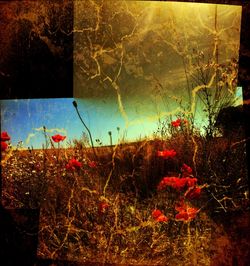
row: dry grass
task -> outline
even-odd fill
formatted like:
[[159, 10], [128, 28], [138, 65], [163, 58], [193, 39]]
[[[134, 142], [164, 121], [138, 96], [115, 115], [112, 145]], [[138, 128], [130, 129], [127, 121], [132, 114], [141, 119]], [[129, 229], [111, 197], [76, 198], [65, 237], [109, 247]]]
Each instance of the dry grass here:
[[[228, 235], [211, 219], [216, 211], [223, 217], [225, 212], [245, 211], [248, 200], [246, 194], [247, 175], [245, 160], [245, 144], [234, 145], [232, 149], [224, 139], [215, 139], [209, 143], [199, 135], [186, 135], [181, 133], [164, 140], [146, 140], [129, 144], [122, 144], [112, 147], [96, 148], [97, 160], [91, 150], [78, 145], [63, 149], [54, 149], [26, 151], [12, 151], [4, 162], [2, 174], [3, 180], [3, 192], [2, 196], [3, 204], [8, 208], [40, 208], [40, 223], [38, 256], [42, 258], [63, 259], [80, 262], [91, 261], [102, 263], [141, 265], [211, 265], [211, 261], [222, 252], [217, 245], [224, 249], [231, 245]], [[193, 169], [199, 185], [207, 184], [202, 193], [201, 198], [190, 202], [191, 206], [201, 208], [196, 218], [187, 223], [175, 219], [175, 211], [174, 207], [181, 194], [172, 189], [165, 191], [157, 191], [156, 187], [164, 176], [178, 176], [183, 163], [190, 165]], [[175, 157], [170, 159], [164, 159], [156, 156], [158, 150], [175, 149], [177, 153]], [[160, 209], [168, 218], [168, 222], [158, 222], [153, 219], [152, 214], [153, 209]], [[72, 157], [82, 163], [82, 167], [73, 171], [68, 171], [65, 166]], [[214, 241], [215, 233], [224, 245]], [[95, 165], [91, 164], [94, 160]]]

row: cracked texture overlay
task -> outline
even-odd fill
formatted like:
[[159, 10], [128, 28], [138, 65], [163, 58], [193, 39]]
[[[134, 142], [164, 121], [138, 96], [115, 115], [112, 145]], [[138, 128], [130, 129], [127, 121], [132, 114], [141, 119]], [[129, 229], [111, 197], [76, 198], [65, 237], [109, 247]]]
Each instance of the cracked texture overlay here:
[[[3, 36], [9, 35], [2, 47], [10, 53], [2, 55], [3, 69], [0, 73], [6, 83], [13, 75], [19, 80], [20, 76], [10, 66], [11, 54], [18, 50], [29, 56], [35, 41], [42, 44], [40, 53], [49, 57], [53, 56], [61, 66], [67, 65], [70, 52], [69, 38], [73, 38], [73, 98], [1, 100], [2, 203], [6, 209], [40, 209], [37, 257], [43, 259], [64, 260], [79, 263], [107, 263], [131, 265], [218, 265], [215, 260], [230, 266], [236, 259], [239, 264], [247, 260], [249, 244], [247, 238], [239, 239], [235, 227], [241, 228], [242, 233], [248, 230], [249, 218], [246, 214], [249, 209], [249, 194], [247, 182], [246, 144], [248, 140], [245, 136], [244, 125], [248, 118], [243, 109], [242, 88], [238, 86], [238, 67], [242, 6], [149, 1], [86, 1], [73, 1], [74, 20], [72, 26], [68, 20], [69, 0], [62, 3], [48, 3], [4, 4], [6, 28], [0, 31]], [[69, 73], [54, 69], [38, 68], [32, 56], [33, 66], [37, 75], [44, 74], [50, 83]], [[22, 38], [23, 43], [31, 45], [25, 49], [16, 48], [14, 36], [8, 29], [26, 33]], [[41, 91], [46, 83], [39, 83]], [[230, 225], [222, 221], [228, 218]]]

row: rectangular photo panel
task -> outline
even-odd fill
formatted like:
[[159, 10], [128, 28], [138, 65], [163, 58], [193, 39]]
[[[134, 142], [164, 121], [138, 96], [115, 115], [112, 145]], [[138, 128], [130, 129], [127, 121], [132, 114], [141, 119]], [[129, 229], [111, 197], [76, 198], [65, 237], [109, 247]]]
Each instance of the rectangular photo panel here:
[[[56, 259], [65, 259], [83, 263], [88, 262], [99, 263], [159, 265], [209, 265], [220, 257], [221, 263], [231, 264], [234, 257], [230, 237], [216, 222], [218, 218], [225, 219], [229, 214], [237, 217], [236, 212], [245, 210], [248, 200], [247, 173], [245, 138], [242, 120], [242, 90], [237, 84], [241, 13], [241, 6], [143, 1], [122, 1], [110, 2], [76, 1], [74, 9], [74, 107], [86, 136], [74, 146], [75, 156], [69, 158], [58, 186], [51, 191], [51, 200], [42, 206], [41, 214], [38, 256]], [[227, 244], [221, 244], [221, 239], [226, 239]]]
[[[20, 100], [1, 100], [1, 161], [2, 191], [2, 203], [5, 208], [10, 209], [38, 209], [45, 198], [48, 187], [53, 180], [54, 175], [48, 167], [53, 166], [55, 161], [60, 162], [55, 158], [66, 153], [66, 148], [70, 151], [71, 142], [81, 136], [82, 130], [77, 119], [77, 115], [74, 111], [74, 107], [72, 104], [73, 99], [57, 99], [42, 99]], [[52, 174], [51, 178], [47, 177]]]
[[67, 0], [65, 1], [0, 1], [0, 19], [1, 17], [0, 29], [0, 99], [7, 99], [54, 98], [73, 97], [73, 20], [73, 1]]
[[[246, 263], [249, 243], [245, 237], [236, 236], [236, 228], [247, 233], [245, 218], [249, 204], [248, 177], [246, 158], [246, 141], [243, 123], [244, 119], [242, 89], [237, 82], [242, 6], [154, 1], [74, 1], [74, 47], [73, 98], [1, 101], [2, 204], [7, 208], [27, 208], [40, 209], [37, 257], [42, 260], [68, 261], [77, 265], [93, 264], [132, 265], [229, 265]], [[231, 220], [234, 227], [224, 222]]]

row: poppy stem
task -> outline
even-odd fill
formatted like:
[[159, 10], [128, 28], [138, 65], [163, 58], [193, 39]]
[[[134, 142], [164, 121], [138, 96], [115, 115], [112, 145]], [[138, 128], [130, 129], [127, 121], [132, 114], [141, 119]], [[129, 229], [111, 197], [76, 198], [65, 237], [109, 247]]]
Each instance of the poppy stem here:
[[46, 150], [48, 148], [48, 144], [46, 131], [46, 127], [44, 125], [43, 127], [43, 131], [45, 140], [45, 144]]
[[97, 160], [97, 157], [94, 146], [92, 137], [91, 133], [89, 129], [83, 120], [79, 112], [76, 101], [73, 101], [72, 103], [75, 108], [79, 118], [82, 123], [87, 131], [89, 135], [92, 149], [95, 157]]
[[57, 164], [59, 162], [59, 158], [60, 150], [60, 143], [58, 141], [58, 145], [57, 158]]

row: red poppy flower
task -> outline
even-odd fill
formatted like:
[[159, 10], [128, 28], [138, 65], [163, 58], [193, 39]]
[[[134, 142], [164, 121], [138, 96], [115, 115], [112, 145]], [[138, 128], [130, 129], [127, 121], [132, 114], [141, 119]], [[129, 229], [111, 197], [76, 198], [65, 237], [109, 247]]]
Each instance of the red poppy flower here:
[[181, 172], [182, 172], [184, 176], [187, 176], [192, 174], [192, 168], [186, 164], [184, 163], [181, 168]]
[[10, 137], [7, 132], [1, 132], [1, 141], [9, 141], [10, 139]]
[[101, 214], [105, 213], [108, 208], [109, 208], [109, 204], [103, 201], [99, 203], [98, 209], [98, 213]]
[[184, 197], [190, 200], [195, 199], [196, 199], [200, 198], [201, 194], [201, 187], [195, 186], [194, 187], [190, 187], [186, 192], [184, 196], [186, 196]]
[[189, 218], [188, 213], [184, 212], [180, 212], [182, 213], [179, 213], [175, 215], [175, 219], [184, 221], [188, 221]]
[[160, 210], [156, 209], [154, 211], [153, 209], [152, 215], [154, 219], [155, 219], [161, 215], [162, 213]]
[[6, 142], [2, 141], [1, 142], [1, 151], [6, 151], [7, 147], [8, 149], [8, 144]]
[[76, 169], [81, 167], [82, 165], [82, 163], [73, 158], [73, 160], [72, 158], [66, 166], [66, 169], [69, 170], [76, 170]]
[[186, 209], [187, 207], [187, 206], [184, 201], [184, 198], [183, 197], [179, 199], [181, 200], [175, 204], [175, 210], [179, 212], [180, 212]]
[[91, 168], [95, 168], [97, 166], [96, 162], [92, 161], [91, 160], [88, 164], [89, 167]]
[[195, 186], [197, 182], [197, 178], [187, 178], [189, 177], [185, 178], [186, 179], [186, 183], [187, 187], [191, 187]]
[[157, 154], [158, 157], [163, 157], [164, 159], [168, 158], [172, 158], [176, 155], [176, 151], [173, 149], [169, 150], [158, 151]]
[[164, 177], [161, 181], [158, 186], [158, 190], [163, 190], [167, 187], [169, 186], [176, 189], [180, 190], [185, 187], [185, 185], [186, 183], [184, 178], [180, 179], [182, 178], [174, 177]]
[[160, 222], [167, 222], [168, 220], [168, 219], [160, 210], [156, 209], [154, 211], [153, 209], [152, 215], [155, 221]]
[[52, 137], [53, 141], [59, 143], [57, 142], [63, 141], [66, 137], [67, 136], [63, 136], [58, 134], [53, 136]]
[[164, 215], [163, 214], [158, 217], [156, 219], [157, 222], [167, 222], [168, 220], [168, 218]]
[[196, 214], [200, 211], [196, 208], [191, 207], [184, 203], [184, 202], [183, 198], [180, 202], [175, 205], [175, 208], [179, 213], [175, 215], [175, 219], [178, 220], [184, 221], [186, 222], [190, 221], [196, 217]]
[[195, 178], [191, 178], [185, 177], [187, 178], [171, 177], [164, 177], [159, 184], [157, 188], [159, 190], [164, 190], [165, 188], [169, 186], [180, 191], [181, 190], [186, 187], [192, 187], [197, 183], [197, 179]]
[[177, 120], [171, 122], [171, 125], [174, 127], [179, 127], [181, 124], [181, 119], [177, 119]]

